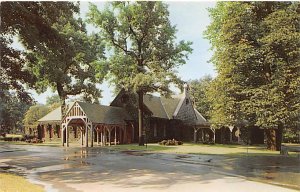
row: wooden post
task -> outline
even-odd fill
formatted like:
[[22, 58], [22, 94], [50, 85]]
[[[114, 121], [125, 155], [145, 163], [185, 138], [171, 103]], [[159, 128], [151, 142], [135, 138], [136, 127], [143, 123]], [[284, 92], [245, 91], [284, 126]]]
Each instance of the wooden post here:
[[194, 127], [194, 143], [197, 143], [197, 133], [198, 129], [197, 131], [196, 127]]
[[202, 144], [204, 141], [204, 132], [202, 127], [201, 129], [201, 134]]
[[100, 140], [101, 138], [100, 143], [101, 141], [101, 146], [103, 146], [104, 139], [103, 136], [104, 138], [103, 133], [103, 128], [100, 133], [100, 138], [101, 136]]
[[116, 136], [116, 131], [117, 127], [115, 127], [114, 138], [114, 145], [116, 146], [117, 139]]
[[84, 133], [83, 127], [80, 127], [81, 133], [81, 146], [85, 145], [83, 144], [84, 138], [83, 140], [84, 136], [83, 132]]
[[108, 137], [109, 145], [110, 147], [111, 145], [111, 129], [109, 127], [108, 132], [108, 136], [109, 138]]
[[103, 135], [104, 133], [103, 138], [103, 145], [106, 146], [106, 128], [104, 128], [104, 132]]
[[85, 146], [88, 147], [88, 126], [86, 122], [85, 125]]
[[97, 145], [99, 145], [99, 130], [96, 129], [96, 133], [97, 141]]
[[93, 147], [94, 137], [94, 131], [93, 124], [91, 124], [91, 147]]
[[68, 128], [68, 124], [66, 127], [66, 144], [68, 148], [69, 146], [69, 137]]
[[61, 136], [62, 142], [62, 146], [64, 146], [64, 125], [62, 123]]

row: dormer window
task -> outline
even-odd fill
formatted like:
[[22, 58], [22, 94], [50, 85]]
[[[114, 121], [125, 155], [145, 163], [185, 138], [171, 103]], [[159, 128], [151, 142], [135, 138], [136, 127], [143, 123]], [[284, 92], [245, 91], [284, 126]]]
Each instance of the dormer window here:
[[189, 99], [186, 99], [186, 105], [190, 104], [189, 103]]

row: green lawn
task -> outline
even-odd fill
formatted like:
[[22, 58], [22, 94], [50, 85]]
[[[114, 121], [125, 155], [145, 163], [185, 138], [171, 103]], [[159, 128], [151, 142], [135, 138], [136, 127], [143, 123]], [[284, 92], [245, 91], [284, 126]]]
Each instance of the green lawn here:
[[20, 176], [17, 176], [12, 174], [4, 173], [0, 173], [0, 192], [43, 192], [44, 190], [41, 186], [35, 185], [31, 183], [24, 178]]
[[[225, 145], [219, 144], [211, 145], [199, 144], [189, 143], [185, 143], [180, 146], [163, 146], [156, 144], [148, 144], [146, 148], [146, 146], [139, 146], [136, 144], [132, 144], [112, 146], [106, 146], [105, 148], [123, 151], [126, 150], [149, 152], [169, 153], [184, 154], [192, 154], [215, 155], [238, 156], [242, 156], [246, 155], [253, 156], [275, 156], [280, 154], [279, 151], [271, 151], [266, 149], [265, 146], [254, 146], [232, 145]], [[289, 152], [290, 156], [295, 156], [298, 154]]]
[[0, 141], [0, 143], [6, 143], [16, 145], [32, 145], [41, 146], [45, 146], [56, 147], [61, 146], [61, 142], [53, 142], [55, 141], [50, 142], [36, 143], [29, 143], [22, 141]]

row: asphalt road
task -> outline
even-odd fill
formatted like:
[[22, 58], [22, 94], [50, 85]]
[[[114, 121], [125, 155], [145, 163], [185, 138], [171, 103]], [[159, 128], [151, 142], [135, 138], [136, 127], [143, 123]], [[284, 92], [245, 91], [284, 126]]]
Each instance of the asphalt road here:
[[292, 159], [293, 163], [290, 165], [291, 159], [285, 159], [275, 162], [275, 166], [264, 166], [259, 160], [251, 158], [245, 158], [233, 159], [222, 156], [194, 155], [162, 154], [152, 153], [154, 154], [127, 151], [119, 152], [98, 147], [92, 148], [71, 148], [16, 145], [0, 144], [0, 172], [10, 172], [24, 176], [32, 182], [38, 184], [43, 185], [47, 191], [87, 191], [91, 192], [96, 191], [172, 191], [186, 191], [190, 192], [197, 191], [215, 191], [222, 190], [222, 192], [249, 191], [269, 191], [273, 192], [282, 191], [298, 191], [300, 180], [299, 165], [297, 158]]

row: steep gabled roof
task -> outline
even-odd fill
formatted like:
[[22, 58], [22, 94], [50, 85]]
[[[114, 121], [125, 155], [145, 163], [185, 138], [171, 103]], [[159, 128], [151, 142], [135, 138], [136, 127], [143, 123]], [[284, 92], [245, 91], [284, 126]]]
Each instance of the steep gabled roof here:
[[165, 110], [167, 114], [169, 119], [172, 119], [176, 109], [181, 99], [182, 98], [170, 97], [172, 98], [161, 97], [161, 101]]
[[[46, 115], [40, 119], [39, 118], [38, 122], [60, 122], [62, 117], [61, 114], [61, 106], [59, 107], [54, 110], [50, 112]], [[68, 110], [73, 106], [74, 102], [69, 102], [65, 104], [67, 105], [66, 106], [67, 110]]]
[[124, 124], [126, 119], [127, 120], [132, 120], [132, 119], [124, 109], [120, 107], [107, 106], [96, 104], [87, 103], [81, 102], [77, 102], [84, 112], [88, 118], [88, 119], [94, 123], [111, 124]]
[[148, 109], [152, 112], [152, 116], [155, 117], [161, 118], [168, 119], [168, 116], [161, 101], [161, 98], [156, 96], [150, 95], [144, 95], [143, 99], [144, 101], [144, 103]]
[[[91, 121], [94, 123], [113, 124], [124, 124], [126, 119], [127, 120], [132, 120], [132, 119], [125, 110], [125, 109], [118, 107], [107, 106], [96, 104], [86, 103], [77, 101], [78, 104], [82, 109], [86, 115], [89, 119]], [[61, 107], [57, 108], [38, 120], [38, 122], [60, 122], [61, 120]], [[73, 103], [68, 105], [68, 111], [70, 111], [75, 104], [76, 103]]]
[[48, 122], [61, 121], [61, 107], [59, 107], [57, 108], [46, 115], [37, 121], [40, 122]]

